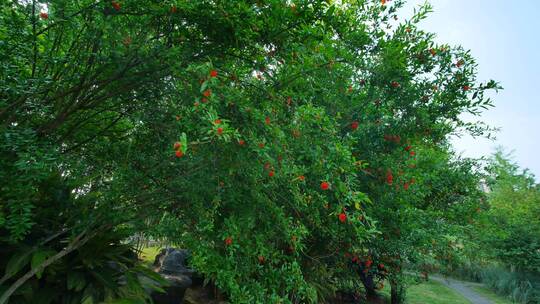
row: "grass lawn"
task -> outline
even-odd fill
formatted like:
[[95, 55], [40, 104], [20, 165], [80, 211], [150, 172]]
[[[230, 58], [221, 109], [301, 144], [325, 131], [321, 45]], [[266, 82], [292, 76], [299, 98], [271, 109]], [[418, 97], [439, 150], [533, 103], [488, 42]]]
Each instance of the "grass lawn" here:
[[500, 296], [496, 294], [491, 290], [486, 287], [482, 286], [475, 285], [473, 286], [468, 286], [479, 294], [492, 301], [493, 303], [498, 304], [510, 304], [515, 303], [515, 302]]
[[[467, 300], [458, 293], [440, 283], [433, 281], [410, 286], [407, 290], [407, 303], [412, 304], [472, 304]], [[382, 293], [388, 298], [390, 297], [390, 289], [387, 283]]]
[[156, 256], [159, 252], [161, 248], [157, 247], [146, 247], [145, 249], [144, 247], [139, 257], [145, 265], [151, 266], [153, 263]]

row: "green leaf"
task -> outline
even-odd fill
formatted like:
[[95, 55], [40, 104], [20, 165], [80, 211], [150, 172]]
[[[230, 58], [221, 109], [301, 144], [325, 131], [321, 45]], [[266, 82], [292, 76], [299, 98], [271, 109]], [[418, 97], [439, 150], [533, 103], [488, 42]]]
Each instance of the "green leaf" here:
[[31, 254], [30, 256], [31, 251], [26, 251], [25, 253], [19, 254], [15, 253], [10, 259], [7, 264], [6, 269], [5, 276], [10, 277], [11, 277], [17, 273], [26, 265], [27, 265], [30, 260]]
[[[31, 268], [34, 269], [39, 266], [48, 258], [55, 254], [55, 252], [51, 250], [38, 250], [32, 255], [31, 264]], [[44, 269], [41, 269], [43, 270], [37, 272], [36, 275], [37, 278], [40, 279], [42, 275]]]
[[86, 280], [84, 274], [77, 272], [68, 272], [67, 277], [67, 289], [70, 290], [79, 291], [83, 289], [86, 285]]
[[182, 146], [183, 152], [186, 153], [188, 149], [187, 136], [185, 132], [184, 131], [181, 135], [181, 139], [180, 139]]

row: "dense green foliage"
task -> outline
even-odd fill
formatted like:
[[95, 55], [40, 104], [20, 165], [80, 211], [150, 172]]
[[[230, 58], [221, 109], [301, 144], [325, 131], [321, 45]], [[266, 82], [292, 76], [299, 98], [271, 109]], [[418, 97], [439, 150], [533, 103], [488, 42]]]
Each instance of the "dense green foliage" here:
[[540, 221], [540, 189], [533, 175], [526, 170], [522, 170], [512, 161], [512, 157], [499, 148], [488, 160], [485, 170], [485, 179], [483, 185], [487, 193], [486, 198], [480, 206], [473, 229], [462, 235], [465, 247], [459, 255], [457, 260], [452, 263], [453, 273], [466, 278], [482, 282], [497, 292], [519, 303], [540, 303]]
[[494, 249], [491, 253], [492, 257], [507, 265], [510, 265], [520, 271], [531, 271], [540, 273], [540, 185], [536, 184], [534, 177], [527, 171], [521, 172], [518, 166], [511, 162], [512, 161], [499, 150], [492, 158], [487, 169], [489, 176], [487, 183], [490, 190], [488, 197], [488, 207], [478, 230], [482, 231], [481, 240], [488, 247]]
[[[415, 28], [431, 9], [423, 6], [411, 20], [400, 21], [396, 14], [403, 1], [257, 1], [119, 1], [63, 0], [31, 2], [0, 0], [0, 161], [2, 185], [0, 189], [0, 241], [10, 259], [26, 246], [50, 251], [41, 264], [26, 262], [1, 283], [4, 291], [22, 281], [21, 290], [34, 282], [56, 288], [43, 278], [23, 275], [50, 263], [49, 270], [67, 264], [75, 251], [83, 255], [87, 246], [111, 233], [140, 232], [187, 247], [193, 252], [192, 265], [225, 292], [232, 303], [318, 303], [330, 298], [337, 289], [359, 286], [358, 273], [390, 278], [395, 302], [403, 300], [403, 267], [421, 269], [435, 259], [446, 260], [456, 243], [452, 235], [463, 230], [472, 222], [480, 195], [473, 163], [453, 156], [446, 137], [459, 131], [482, 135], [488, 129], [461, 121], [461, 113], [477, 114], [492, 103], [483, 93], [499, 86], [494, 82], [476, 83], [476, 65], [469, 53], [461, 48], [434, 44], [433, 35]], [[105, 289], [92, 296], [88, 303], [105, 301], [111, 294]], [[55, 301], [69, 304], [67, 296]]]

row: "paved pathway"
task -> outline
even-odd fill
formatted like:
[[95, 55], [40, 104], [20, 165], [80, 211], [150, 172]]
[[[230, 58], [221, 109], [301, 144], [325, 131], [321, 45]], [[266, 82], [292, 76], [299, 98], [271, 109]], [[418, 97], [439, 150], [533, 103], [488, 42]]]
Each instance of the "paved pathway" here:
[[469, 300], [472, 304], [493, 304], [493, 302], [479, 294], [475, 291], [468, 287], [464, 282], [449, 278], [437, 276], [430, 276], [430, 279], [439, 282], [456, 291]]

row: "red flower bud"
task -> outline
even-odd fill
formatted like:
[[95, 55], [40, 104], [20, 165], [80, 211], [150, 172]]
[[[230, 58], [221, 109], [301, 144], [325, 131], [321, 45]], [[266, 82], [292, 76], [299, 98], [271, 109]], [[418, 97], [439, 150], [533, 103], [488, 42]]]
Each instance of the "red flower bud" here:
[[223, 133], [223, 128], [219, 127], [221, 128], [217, 128], [217, 134], [220, 135]]
[[45, 12], [41, 12], [40, 15], [41, 18], [45, 20], [48, 19], [48, 14]]
[[215, 70], [211, 70], [210, 75], [210, 77], [217, 77], [218, 76], [218, 72]]
[[271, 122], [269, 117], [267, 117], [269, 116], [265, 117], [265, 123], [266, 125], [270, 125]]
[[359, 126], [359, 122], [357, 121], [353, 121], [351, 124], [351, 128], [352, 130], [356, 130]]
[[173, 148], [174, 146], [174, 150], [176, 151], [180, 149], [181, 147], [181, 143], [179, 142], [175, 142]]
[[232, 245], [233, 240], [232, 239], [231, 237], [227, 237], [225, 240], [225, 245], [229, 246]]
[[328, 190], [329, 188], [329, 183], [325, 181], [320, 184], [320, 188], [323, 190]]
[[368, 259], [365, 263], [366, 268], [370, 268], [373, 262], [371, 259]]
[[181, 158], [183, 156], [183, 152], [181, 150], [177, 150], [175, 153], [175, 155], [177, 158]]
[[209, 97], [211, 94], [212, 93], [210, 89], [208, 89], [204, 91], [203, 94], [205, 97]]
[[121, 9], [121, 5], [117, 2], [115, 1], [111, 1], [111, 4], [115, 10], [119, 11]]
[[393, 183], [393, 176], [391, 171], [389, 169], [386, 175], [386, 181], [388, 185], [392, 185]]
[[243, 139], [239, 139], [241, 140], [238, 140], [238, 144], [242, 146], [245, 145], [245, 141]]
[[268, 173], [269, 177], [273, 177], [275, 173], [273, 172], [275, 171], [271, 171]]
[[347, 215], [346, 214], [342, 212], [342, 214], [341, 212], [338, 216], [340, 222], [345, 223], [347, 219]]

